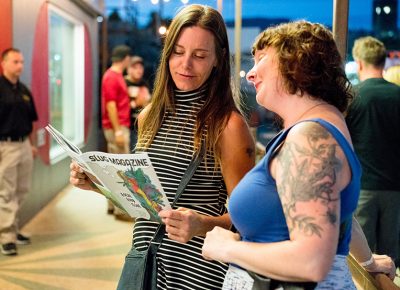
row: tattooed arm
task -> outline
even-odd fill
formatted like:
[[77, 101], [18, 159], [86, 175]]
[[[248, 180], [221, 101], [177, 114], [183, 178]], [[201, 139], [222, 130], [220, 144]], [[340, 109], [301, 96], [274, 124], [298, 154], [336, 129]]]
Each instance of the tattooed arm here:
[[[218, 145], [221, 155], [221, 169], [228, 193], [229, 194], [246, 173], [254, 166], [255, 160], [255, 145], [247, 125], [242, 116], [235, 112], [231, 116], [220, 138]], [[182, 242], [186, 242], [196, 235], [200, 235], [204, 236], [208, 231], [212, 230], [215, 226], [219, 226], [223, 228], [231, 228], [231, 223], [229, 214], [225, 214], [221, 216], [216, 217], [201, 215], [189, 209], [182, 208], [172, 211], [163, 211], [158, 214], [166, 225], [166, 229], [170, 238]]]
[[300, 267], [303, 262], [307, 265], [303, 269], [303, 273], [315, 273], [316, 280], [322, 279], [329, 271], [336, 252], [339, 232], [340, 216], [340, 191], [349, 183], [351, 175], [348, 163], [341, 148], [331, 134], [322, 126], [313, 122], [305, 122], [294, 127], [290, 132], [284, 144], [274, 160], [275, 166], [274, 174], [276, 179], [278, 190], [289, 230], [291, 242], [295, 244], [300, 254], [294, 262]]
[[218, 228], [207, 234], [203, 254], [206, 258], [211, 257], [215, 259], [236, 264], [251, 271], [277, 279], [291, 281], [321, 281], [329, 271], [336, 251], [339, 232], [340, 208], [339, 192], [347, 185], [350, 179], [350, 172], [347, 162], [341, 149], [334, 138], [321, 125], [311, 122], [306, 122], [297, 125], [291, 129], [284, 143], [274, 157], [270, 165], [271, 172], [276, 181], [290, 235], [290, 240], [272, 243], [255, 243], [238, 241], [238, 236]]

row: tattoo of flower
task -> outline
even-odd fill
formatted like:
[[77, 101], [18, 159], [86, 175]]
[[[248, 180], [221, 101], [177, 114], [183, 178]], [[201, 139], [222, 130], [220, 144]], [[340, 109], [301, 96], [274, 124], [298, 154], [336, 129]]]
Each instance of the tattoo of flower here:
[[321, 203], [325, 208], [323, 215], [328, 223], [333, 224], [337, 223], [337, 217], [334, 202], [339, 199], [334, 196], [333, 187], [336, 182], [337, 173], [342, 169], [342, 162], [336, 157], [336, 150], [337, 144], [332, 142], [332, 136], [322, 126], [315, 124], [302, 127], [299, 132], [306, 137], [307, 143], [303, 144], [295, 142], [286, 141], [277, 156], [277, 160], [282, 167], [282, 183], [277, 185], [279, 193], [284, 202], [282, 202], [284, 212], [288, 220], [288, 227], [290, 232], [296, 229], [301, 231], [310, 236], [315, 234], [321, 237], [322, 229], [315, 221], [315, 217], [303, 214], [298, 214], [296, 207], [299, 202], [306, 202], [311, 201]]

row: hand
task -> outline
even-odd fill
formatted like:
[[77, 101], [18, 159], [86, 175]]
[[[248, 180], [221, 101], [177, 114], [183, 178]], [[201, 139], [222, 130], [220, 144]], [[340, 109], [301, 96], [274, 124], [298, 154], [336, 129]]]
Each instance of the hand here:
[[74, 161], [71, 161], [70, 168], [70, 183], [75, 186], [82, 189], [87, 190], [94, 190], [95, 186], [93, 183], [83, 171], [81, 167]]
[[213, 230], [207, 233], [204, 242], [202, 249], [202, 253], [203, 257], [207, 260], [215, 260], [223, 262], [228, 262], [229, 258], [227, 254], [227, 249], [234, 243], [240, 240], [240, 235], [227, 230], [220, 227], [216, 226]]
[[373, 254], [374, 260], [372, 264], [364, 267], [368, 272], [375, 273], [383, 273], [389, 276], [391, 278], [390, 279], [394, 280], [396, 271], [396, 268], [392, 258], [386, 255], [381, 255]]
[[36, 146], [31, 146], [31, 149], [33, 158], [37, 158], [36, 157], [38, 154], [38, 150]]
[[125, 139], [125, 134], [122, 133], [124, 132], [120, 130], [113, 132], [115, 133], [114, 137], [115, 135], [115, 142], [118, 147], [124, 147], [126, 142]]
[[161, 217], [162, 221], [166, 226], [166, 231], [170, 239], [183, 243], [186, 243], [190, 240], [195, 236], [200, 234], [202, 223], [202, 216], [194, 211], [189, 209], [183, 208], [179, 208], [176, 210], [163, 210], [159, 212], [159, 216]]

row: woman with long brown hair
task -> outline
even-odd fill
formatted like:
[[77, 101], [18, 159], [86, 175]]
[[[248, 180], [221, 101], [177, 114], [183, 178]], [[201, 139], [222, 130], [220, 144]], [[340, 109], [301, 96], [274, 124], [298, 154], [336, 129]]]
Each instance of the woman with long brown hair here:
[[[139, 128], [136, 152], [147, 152], [168, 198], [172, 204], [179, 184], [193, 156], [199, 152], [201, 144], [205, 144], [206, 154], [177, 203], [177, 207], [169, 211], [161, 211], [159, 215], [166, 227], [166, 233], [157, 252], [157, 284], [159, 289], [221, 289], [228, 265], [217, 261], [207, 261], [202, 257], [201, 250], [205, 234], [216, 226], [228, 229], [232, 225], [225, 205], [229, 194], [246, 172], [254, 166], [255, 154], [254, 142], [244, 119], [235, 100], [231, 85], [230, 54], [226, 28], [222, 17], [216, 10], [206, 6], [190, 5], [182, 9], [173, 20], [166, 37], [155, 82], [151, 103], [140, 113], [138, 121]], [[133, 247], [140, 251], [146, 249], [159, 223], [138, 218], [135, 223], [133, 234]], [[88, 183], [79, 171], [71, 170], [71, 183], [82, 188], [90, 189]]]

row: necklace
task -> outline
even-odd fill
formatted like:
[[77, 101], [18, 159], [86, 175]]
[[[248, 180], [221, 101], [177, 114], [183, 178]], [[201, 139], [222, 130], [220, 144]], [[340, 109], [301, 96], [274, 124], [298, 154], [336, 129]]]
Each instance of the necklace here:
[[319, 103], [309, 108], [305, 111], [298, 117], [294, 123], [294, 124], [301, 120], [301, 118], [305, 117], [304, 116], [315, 108], [322, 105], [326, 105], [328, 103], [322, 102], [324, 103]]

